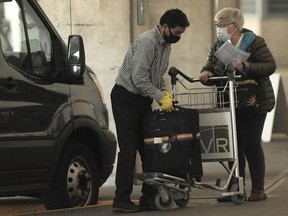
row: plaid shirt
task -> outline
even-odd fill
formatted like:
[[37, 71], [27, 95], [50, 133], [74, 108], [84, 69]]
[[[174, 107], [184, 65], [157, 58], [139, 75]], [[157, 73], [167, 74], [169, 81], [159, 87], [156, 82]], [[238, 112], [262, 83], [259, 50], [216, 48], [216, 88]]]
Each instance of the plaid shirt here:
[[163, 76], [168, 67], [171, 48], [170, 44], [166, 44], [157, 26], [154, 27], [154, 28], [141, 34], [132, 44], [129, 49], [124, 59], [124, 61], [121, 67], [118, 75], [116, 79], [116, 83], [127, 89], [129, 91], [135, 94], [139, 94], [145, 97], [149, 97], [159, 102], [163, 98], [164, 94], [163, 95], [162, 91], [165, 87]]

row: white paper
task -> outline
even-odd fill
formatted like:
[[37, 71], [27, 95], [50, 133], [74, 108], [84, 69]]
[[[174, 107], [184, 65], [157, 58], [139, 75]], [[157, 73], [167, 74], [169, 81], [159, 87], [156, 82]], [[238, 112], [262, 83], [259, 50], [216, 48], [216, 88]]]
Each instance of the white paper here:
[[248, 58], [250, 55], [250, 53], [242, 50], [234, 46], [229, 42], [227, 41], [213, 54], [225, 65], [232, 63], [235, 60], [242, 62], [245, 62]]

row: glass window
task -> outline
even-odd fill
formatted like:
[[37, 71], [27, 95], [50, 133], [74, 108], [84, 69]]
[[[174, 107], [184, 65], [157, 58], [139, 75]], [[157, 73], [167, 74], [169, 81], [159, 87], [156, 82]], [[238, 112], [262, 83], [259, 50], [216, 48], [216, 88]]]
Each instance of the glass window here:
[[256, 14], [256, 1], [254, 0], [242, 0], [241, 3], [241, 8], [243, 12], [243, 13], [252, 14]]
[[283, 15], [287, 16], [288, 8], [288, 1], [286, 0], [268, 0], [267, 3], [267, 13], [270, 15]]
[[17, 1], [11, 1], [13, 2], [0, 3], [0, 35], [4, 54], [9, 62], [18, 68], [30, 74], [38, 76], [46, 76], [50, 69], [51, 61], [51, 38], [48, 30], [38, 16], [31, 7], [27, 1], [21, 1], [23, 2], [25, 17], [27, 24], [27, 28], [28, 40], [25, 35], [23, 15]]
[[245, 16], [246, 15], [254, 15], [260, 18], [265, 17], [287, 17], [288, 15], [287, 10], [288, 12], [288, 1], [286, 0], [241, 0], [241, 8]]
[[19, 7], [18, 6], [15, 1], [12, 2], [0, 3], [0, 33], [2, 48], [4, 54], [9, 62], [19, 67], [24, 59], [27, 55], [27, 48], [25, 42], [22, 46], [22, 42], [25, 41], [23, 22]]
[[25, 16], [27, 24], [28, 33], [30, 45], [31, 52], [33, 53], [39, 51], [45, 52], [44, 53], [47, 61], [50, 62], [51, 60], [51, 41], [50, 34], [45, 26], [38, 16], [30, 6], [28, 2], [27, 1], [23, 1], [25, 13]]

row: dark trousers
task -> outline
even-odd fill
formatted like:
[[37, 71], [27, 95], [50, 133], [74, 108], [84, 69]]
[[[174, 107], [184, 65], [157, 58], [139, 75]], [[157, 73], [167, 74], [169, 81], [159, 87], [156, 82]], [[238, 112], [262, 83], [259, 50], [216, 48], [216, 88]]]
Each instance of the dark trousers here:
[[114, 201], [123, 202], [130, 200], [130, 195], [133, 189], [133, 179], [136, 157], [137, 149], [139, 152], [142, 159], [143, 145], [143, 117], [145, 113], [151, 110], [152, 99], [131, 93], [121, 86], [115, 85], [112, 90], [111, 95], [111, 99], [113, 114], [116, 126], [118, 143], [119, 149], [117, 165], [116, 176], [116, 190], [115, 192], [116, 196]]
[[245, 174], [246, 160], [247, 160], [251, 178], [252, 184], [252, 188], [256, 188], [263, 189], [264, 187], [265, 165], [265, 159], [261, 142], [261, 137], [267, 113], [258, 114], [246, 112], [236, 112], [237, 136], [238, 144], [239, 166], [239, 171], [240, 175], [245, 179]]

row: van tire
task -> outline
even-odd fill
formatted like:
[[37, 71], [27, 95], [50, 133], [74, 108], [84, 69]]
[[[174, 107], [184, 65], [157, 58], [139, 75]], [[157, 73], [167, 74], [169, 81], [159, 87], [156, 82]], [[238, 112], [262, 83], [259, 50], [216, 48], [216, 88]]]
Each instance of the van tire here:
[[43, 195], [43, 201], [46, 208], [48, 210], [63, 208], [68, 208], [84, 206], [88, 205], [97, 204], [99, 193], [99, 181], [98, 168], [94, 157], [90, 149], [85, 145], [80, 142], [72, 141], [67, 142], [59, 161], [51, 190]]

